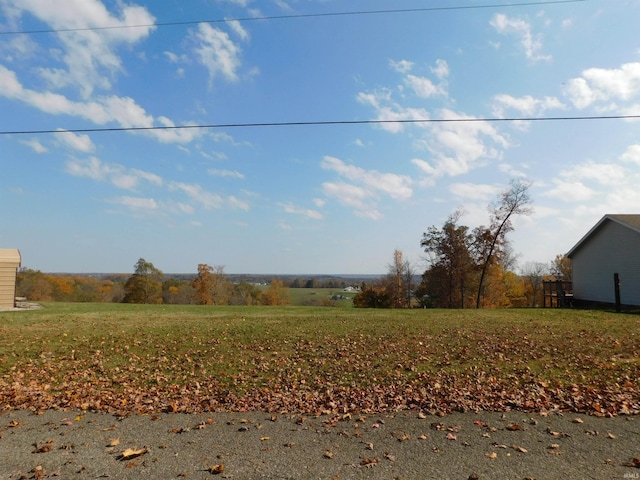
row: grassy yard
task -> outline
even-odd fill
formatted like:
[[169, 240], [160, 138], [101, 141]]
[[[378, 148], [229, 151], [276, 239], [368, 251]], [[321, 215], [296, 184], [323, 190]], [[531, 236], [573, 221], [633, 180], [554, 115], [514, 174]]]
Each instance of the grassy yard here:
[[418, 408], [432, 412], [485, 409], [568, 410], [599, 414], [640, 413], [640, 316], [581, 310], [371, 310], [317, 307], [212, 307], [192, 306], [48, 303], [40, 311], [0, 312], [0, 408], [78, 408], [119, 413], [136, 412], [228, 410], [263, 410], [308, 413], [392, 410], [399, 408]]

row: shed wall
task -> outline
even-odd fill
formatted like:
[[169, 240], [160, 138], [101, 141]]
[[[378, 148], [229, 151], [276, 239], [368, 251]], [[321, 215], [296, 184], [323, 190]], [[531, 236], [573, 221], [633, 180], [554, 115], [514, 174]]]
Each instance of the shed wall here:
[[8, 267], [0, 264], [0, 308], [13, 308], [15, 305], [15, 286], [17, 269], [14, 267]]
[[640, 305], [640, 234], [612, 221], [606, 221], [602, 225], [572, 256], [574, 299], [600, 302], [615, 303], [615, 296], [613, 277], [614, 273], [618, 273], [620, 277], [621, 303], [627, 305]]

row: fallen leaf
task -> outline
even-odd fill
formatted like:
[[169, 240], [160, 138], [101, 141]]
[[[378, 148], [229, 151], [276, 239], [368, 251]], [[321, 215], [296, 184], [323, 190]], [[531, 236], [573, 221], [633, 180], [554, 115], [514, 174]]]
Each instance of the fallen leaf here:
[[108, 446], [110, 447], [114, 447], [120, 444], [120, 440], [119, 436], [118, 438], [113, 438], [115, 439], [111, 440]]
[[424, 412], [420, 411], [418, 414], [418, 418], [422, 419], [426, 419], [427, 417], [427, 416]]
[[607, 438], [612, 439], [618, 438], [613, 434], [609, 432], [607, 432]]
[[270, 437], [266, 436], [262, 436], [264, 437], [260, 437], [260, 441], [269, 441], [270, 439]]
[[452, 433], [448, 433], [446, 437], [449, 440], [457, 441], [457, 436]]
[[577, 417], [573, 419], [572, 422], [573, 423], [579, 424], [583, 424], [585, 422], [580, 418]]
[[528, 450], [520, 446], [515, 446], [515, 444], [512, 448], [517, 451], [521, 453], [528, 453]]
[[512, 431], [519, 431], [523, 430], [523, 427], [516, 423], [509, 423], [506, 427], [507, 430]]
[[123, 452], [122, 452], [118, 458], [121, 461], [135, 458], [147, 453], [148, 449], [146, 447], [140, 448], [142, 449], [137, 449], [137, 447], [133, 447], [135, 448], [128, 448]]
[[377, 458], [373, 458], [367, 457], [360, 462], [360, 466], [367, 467], [372, 467], [379, 463], [379, 459]]
[[223, 473], [225, 469], [224, 464], [215, 464], [217, 465], [210, 466], [207, 470], [209, 473], [214, 474], [219, 474]]
[[335, 453], [334, 453], [331, 451], [327, 450], [324, 454], [324, 458], [331, 459], [333, 459], [335, 457]]
[[490, 459], [494, 459], [497, 458], [498, 454], [495, 452], [489, 452], [491, 453], [487, 453], [485, 456]]

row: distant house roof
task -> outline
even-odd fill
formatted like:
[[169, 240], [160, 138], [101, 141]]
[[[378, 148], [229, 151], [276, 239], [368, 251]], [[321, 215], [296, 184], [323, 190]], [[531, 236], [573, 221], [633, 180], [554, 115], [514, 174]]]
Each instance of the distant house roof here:
[[0, 249], [0, 263], [5, 264], [11, 264], [17, 267], [21, 264], [21, 258], [19, 250], [15, 249]]
[[571, 258], [576, 251], [582, 246], [585, 241], [601, 228], [604, 223], [611, 221], [630, 229], [640, 234], [640, 214], [607, 214], [600, 219], [573, 247], [567, 252], [566, 256]]

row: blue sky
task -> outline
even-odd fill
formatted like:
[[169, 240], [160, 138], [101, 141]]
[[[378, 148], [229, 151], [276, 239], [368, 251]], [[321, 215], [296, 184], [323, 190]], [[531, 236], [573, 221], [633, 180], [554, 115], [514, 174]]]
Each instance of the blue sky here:
[[[48, 272], [130, 272], [140, 256], [166, 272], [196, 272], [198, 263], [224, 266], [227, 273], [383, 273], [397, 248], [422, 272], [421, 234], [431, 225], [440, 225], [458, 208], [465, 212], [460, 222], [473, 227], [488, 222], [487, 207], [514, 177], [532, 182], [533, 215], [515, 219], [510, 239], [521, 267], [528, 262], [547, 262], [570, 249], [605, 213], [640, 213], [640, 122], [628, 119], [452, 123], [317, 125], [88, 132], [69, 131], [87, 129], [290, 122], [438, 119], [488, 119], [640, 115], [640, 0], [590, 0], [578, 2], [478, 8], [497, 2], [393, 0], [180, 0], [147, 1], [67, 0], [0, 0], [0, 32], [47, 30], [51, 32], [0, 34], [0, 248], [20, 248], [25, 266]], [[261, 19], [268, 17], [429, 7], [466, 7], [396, 13]], [[6, 133], [45, 130], [58, 133]], [[184, 25], [160, 26], [172, 22], [190, 22]]]

